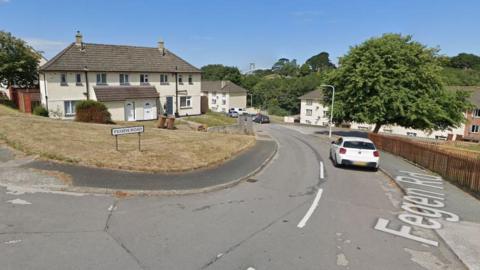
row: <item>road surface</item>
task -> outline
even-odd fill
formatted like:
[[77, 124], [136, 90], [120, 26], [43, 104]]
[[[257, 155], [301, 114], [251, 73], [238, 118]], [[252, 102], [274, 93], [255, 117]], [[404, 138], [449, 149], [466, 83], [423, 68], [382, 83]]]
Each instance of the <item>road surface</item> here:
[[149, 196], [117, 197], [105, 195], [77, 195], [57, 193], [27, 193], [0, 188], [0, 269], [174, 269], [237, 269], [241, 270], [292, 269], [464, 269], [463, 265], [433, 231], [427, 230], [415, 232], [441, 243], [438, 248], [378, 231], [374, 227], [379, 217], [392, 220], [391, 228], [401, 225], [395, 216], [402, 211], [399, 207], [402, 194], [392, 181], [380, 172], [355, 169], [334, 168], [328, 157], [329, 144], [316, 137], [277, 125], [262, 125], [260, 133], [269, 133], [279, 144], [277, 155], [261, 172], [247, 181], [225, 190], [186, 196]]

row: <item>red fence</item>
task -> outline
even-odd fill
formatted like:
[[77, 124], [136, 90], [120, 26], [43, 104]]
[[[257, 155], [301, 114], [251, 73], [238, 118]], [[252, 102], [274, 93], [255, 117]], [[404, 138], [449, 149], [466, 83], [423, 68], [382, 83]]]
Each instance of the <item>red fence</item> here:
[[376, 145], [378, 149], [400, 156], [434, 172], [438, 173], [444, 178], [457, 185], [468, 189], [480, 196], [480, 160], [479, 156], [466, 152], [447, 150], [443, 148], [438, 144], [434, 143], [427, 143], [406, 138], [369, 133], [369, 137]]

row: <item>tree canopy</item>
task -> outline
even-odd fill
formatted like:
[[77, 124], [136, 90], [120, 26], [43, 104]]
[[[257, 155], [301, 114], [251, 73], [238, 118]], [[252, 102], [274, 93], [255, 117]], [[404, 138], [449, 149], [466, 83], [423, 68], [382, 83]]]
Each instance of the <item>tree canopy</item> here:
[[0, 31], [0, 83], [1, 83], [7, 86], [14, 85], [18, 85], [22, 87], [33, 87], [38, 79], [38, 64], [41, 56], [36, 52], [22, 40], [12, 36], [9, 32]]
[[202, 74], [202, 79], [207, 80], [229, 80], [237, 84], [239, 84], [241, 80], [241, 74], [238, 68], [236, 67], [225, 66], [220, 64], [212, 64], [204, 66], [201, 69], [203, 73]]
[[306, 63], [310, 68], [312, 70], [317, 72], [322, 71], [329, 69], [335, 68], [335, 65], [331, 62], [329, 58], [329, 54], [326, 52], [322, 52], [309, 58], [306, 62]]
[[[334, 117], [337, 122], [344, 121], [352, 121], [373, 124], [377, 133], [382, 125], [396, 124], [405, 127], [426, 130], [433, 130], [444, 129], [457, 126], [464, 121], [463, 112], [470, 107], [468, 100], [468, 93], [460, 91], [452, 92], [445, 90], [440, 75], [441, 68], [438, 57], [438, 49], [429, 48], [417, 42], [412, 40], [411, 36], [404, 36], [397, 34], [386, 34], [381, 37], [370, 39], [359, 45], [352, 47], [346, 55], [340, 58], [339, 67], [330, 76], [329, 81], [337, 87], [334, 110]], [[325, 101], [329, 103], [331, 99], [331, 91], [325, 91]]]
[[480, 70], [480, 56], [473, 54], [463, 53], [461, 53], [456, 56], [450, 58], [450, 60], [448, 64], [449, 66], [454, 68], [469, 69], [473, 69]]

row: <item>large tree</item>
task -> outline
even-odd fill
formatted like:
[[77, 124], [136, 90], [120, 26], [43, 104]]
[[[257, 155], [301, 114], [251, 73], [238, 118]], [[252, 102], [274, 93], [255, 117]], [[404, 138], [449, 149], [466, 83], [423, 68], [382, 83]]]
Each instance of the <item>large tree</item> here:
[[22, 40], [12, 36], [9, 32], [0, 31], [0, 83], [7, 86], [14, 85], [18, 85], [22, 87], [29, 87], [34, 86], [38, 78], [38, 63], [41, 56], [36, 52]]
[[220, 64], [212, 64], [204, 66], [201, 68], [202, 72], [202, 79], [207, 80], [229, 80], [237, 84], [241, 83], [241, 74], [238, 68], [236, 67], [225, 66]]
[[450, 62], [449, 64], [450, 66], [455, 68], [470, 69], [480, 69], [480, 57], [474, 54], [462, 53], [461, 53], [456, 56], [450, 58]]
[[[467, 93], [461, 91], [451, 92], [445, 90], [440, 77], [441, 67], [438, 62], [438, 49], [430, 48], [412, 40], [411, 36], [404, 36], [397, 34], [386, 34], [381, 37], [370, 39], [359, 45], [352, 47], [348, 53], [340, 59], [339, 66], [329, 81], [336, 86], [337, 90], [335, 98], [334, 115], [337, 122], [344, 121], [351, 121], [375, 124], [374, 132], [378, 132], [382, 125], [396, 124], [405, 127], [426, 130], [440, 130], [460, 125], [465, 119], [463, 114], [470, 106]], [[330, 103], [331, 91], [325, 91], [325, 101]]]
[[329, 54], [326, 52], [322, 52], [309, 58], [306, 62], [307, 66], [308, 64], [312, 70], [317, 72], [321, 72], [328, 69], [332, 69], [336, 66], [331, 62], [329, 58]]
[[272, 66], [272, 70], [273, 72], [283, 76], [296, 76], [298, 72], [298, 67], [297, 63], [295, 59], [290, 60], [286, 58], [281, 58]]

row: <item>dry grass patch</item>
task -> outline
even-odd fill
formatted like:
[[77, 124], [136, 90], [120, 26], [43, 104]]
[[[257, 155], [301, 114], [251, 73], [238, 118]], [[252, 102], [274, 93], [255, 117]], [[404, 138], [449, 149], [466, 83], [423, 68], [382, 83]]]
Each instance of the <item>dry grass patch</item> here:
[[[0, 139], [4, 140], [11, 146], [29, 154], [36, 154], [48, 159], [93, 166], [138, 171], [163, 172], [184, 171], [218, 164], [230, 158], [241, 151], [254, 145], [255, 141], [252, 136], [218, 134], [201, 132], [173, 130], [160, 130], [155, 128], [153, 122], [145, 123], [145, 131], [142, 135], [142, 151], [138, 152], [138, 135], [131, 135], [119, 136], [119, 152], [115, 151], [115, 141], [110, 130], [114, 125], [95, 124], [56, 120], [20, 113], [0, 105]], [[143, 123], [132, 123], [129, 125], [135, 125]]]

